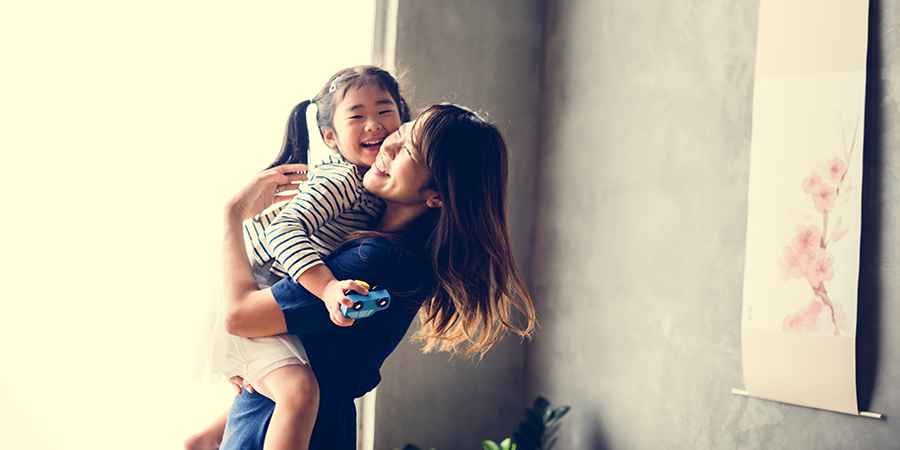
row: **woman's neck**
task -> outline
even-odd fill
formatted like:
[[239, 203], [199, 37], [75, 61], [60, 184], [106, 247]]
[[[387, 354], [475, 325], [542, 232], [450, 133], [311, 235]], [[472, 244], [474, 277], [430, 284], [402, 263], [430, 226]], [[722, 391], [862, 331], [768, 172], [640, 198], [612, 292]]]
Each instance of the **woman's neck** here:
[[402, 231], [408, 228], [410, 224], [429, 209], [426, 205], [417, 206], [401, 205], [394, 203], [387, 202], [385, 211], [375, 231], [390, 232], [397, 232]]

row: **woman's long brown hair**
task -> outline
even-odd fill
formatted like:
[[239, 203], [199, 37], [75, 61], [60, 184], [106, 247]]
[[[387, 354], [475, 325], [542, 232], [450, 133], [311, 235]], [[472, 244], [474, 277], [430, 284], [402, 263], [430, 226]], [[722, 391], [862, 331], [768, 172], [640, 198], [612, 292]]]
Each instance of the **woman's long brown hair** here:
[[448, 351], [470, 356], [481, 355], [511, 332], [525, 338], [531, 336], [536, 326], [536, 316], [533, 304], [515, 261], [511, 247], [506, 217], [507, 195], [508, 150], [499, 129], [470, 110], [451, 104], [432, 105], [421, 114], [412, 143], [423, 154], [433, 180], [427, 188], [435, 189], [443, 203], [432, 226], [424, 248], [434, 270], [434, 287], [419, 311], [421, 326], [414, 338], [424, 342], [423, 351]]

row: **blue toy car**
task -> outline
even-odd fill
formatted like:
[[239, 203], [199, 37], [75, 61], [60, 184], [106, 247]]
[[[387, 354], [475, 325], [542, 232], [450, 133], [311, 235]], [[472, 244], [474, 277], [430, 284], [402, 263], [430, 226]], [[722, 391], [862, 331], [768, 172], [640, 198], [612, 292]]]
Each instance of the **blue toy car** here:
[[[360, 319], [368, 317], [376, 312], [388, 308], [390, 303], [390, 296], [387, 290], [376, 286], [369, 290], [369, 294], [365, 296], [359, 294], [354, 291], [348, 291], [346, 297], [354, 301], [353, 307], [341, 306], [341, 311], [344, 317], [352, 319]], [[366, 286], [364, 283], [360, 283]]]

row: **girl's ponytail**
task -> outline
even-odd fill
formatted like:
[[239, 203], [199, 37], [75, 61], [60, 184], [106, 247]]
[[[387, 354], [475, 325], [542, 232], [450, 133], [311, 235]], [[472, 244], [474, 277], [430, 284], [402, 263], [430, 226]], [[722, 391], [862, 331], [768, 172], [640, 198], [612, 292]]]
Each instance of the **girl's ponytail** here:
[[286, 124], [282, 148], [275, 160], [267, 169], [270, 169], [283, 164], [294, 163], [308, 164], [309, 142], [309, 136], [306, 119], [306, 111], [313, 100], [305, 100], [293, 108], [290, 114]]

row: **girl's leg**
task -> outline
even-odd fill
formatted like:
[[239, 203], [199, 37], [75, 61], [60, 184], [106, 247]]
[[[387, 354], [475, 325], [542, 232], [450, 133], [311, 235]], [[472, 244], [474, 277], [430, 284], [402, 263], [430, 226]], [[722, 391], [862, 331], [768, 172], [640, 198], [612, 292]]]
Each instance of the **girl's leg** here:
[[218, 449], [222, 441], [229, 411], [228, 409], [200, 432], [189, 437], [184, 442], [184, 450], [214, 450]]
[[276, 405], [269, 424], [265, 439], [264, 450], [307, 450], [318, 410], [319, 394], [317, 381], [310, 367], [304, 364], [292, 364], [275, 369], [258, 380], [254, 387], [258, 392], [273, 400]]

